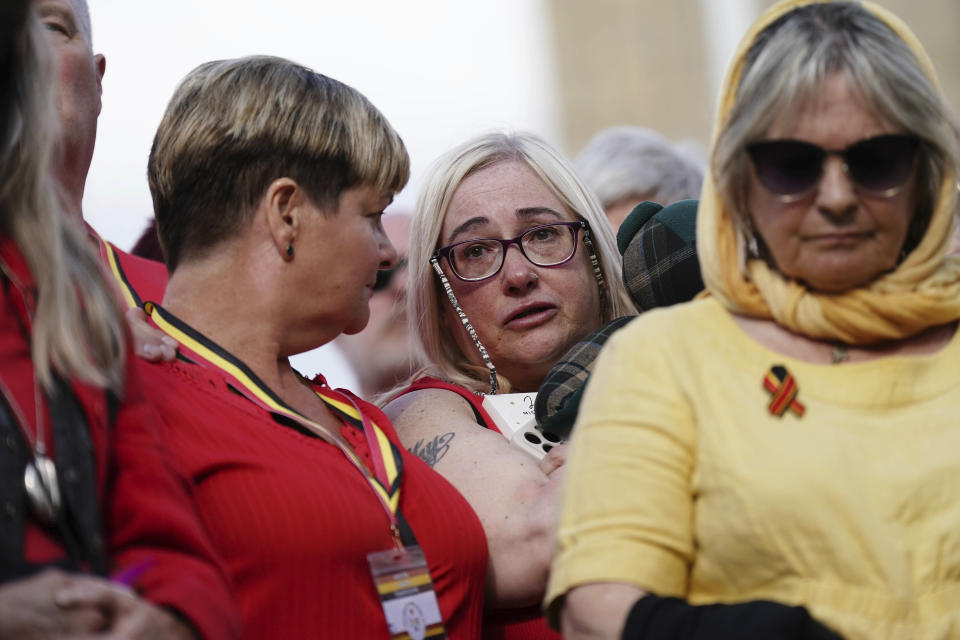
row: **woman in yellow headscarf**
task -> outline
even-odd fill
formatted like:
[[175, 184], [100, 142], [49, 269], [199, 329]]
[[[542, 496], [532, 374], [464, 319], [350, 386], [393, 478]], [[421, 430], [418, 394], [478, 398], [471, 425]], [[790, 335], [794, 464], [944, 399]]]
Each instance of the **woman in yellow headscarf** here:
[[549, 611], [569, 637], [680, 638], [828, 638], [960, 638], [960, 438], [960, 257], [945, 257], [957, 214], [958, 129], [939, 91], [931, 64], [913, 34], [894, 16], [869, 2], [792, 2], [776, 5], [749, 31], [728, 73], [698, 219], [698, 252], [709, 295], [692, 303], [647, 313], [611, 338], [593, 373], [572, 442], [559, 537], [547, 598]]

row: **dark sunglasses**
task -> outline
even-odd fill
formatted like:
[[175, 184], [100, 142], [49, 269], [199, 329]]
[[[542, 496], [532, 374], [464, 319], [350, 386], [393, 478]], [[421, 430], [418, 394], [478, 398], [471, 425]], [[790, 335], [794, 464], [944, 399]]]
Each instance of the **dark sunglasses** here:
[[405, 268], [407, 264], [407, 257], [401, 257], [393, 268], [378, 270], [375, 283], [372, 289], [375, 292], [381, 291], [389, 287], [393, 277], [395, 276], [397, 272]]
[[897, 194], [912, 174], [920, 141], [913, 135], [883, 135], [861, 140], [841, 150], [826, 149], [810, 143], [791, 139], [763, 141], [747, 145], [746, 149], [753, 163], [758, 180], [766, 189], [786, 202], [799, 200], [815, 188], [821, 179], [826, 158], [831, 155], [840, 155], [843, 159], [845, 169], [856, 187], [877, 196], [891, 197]]

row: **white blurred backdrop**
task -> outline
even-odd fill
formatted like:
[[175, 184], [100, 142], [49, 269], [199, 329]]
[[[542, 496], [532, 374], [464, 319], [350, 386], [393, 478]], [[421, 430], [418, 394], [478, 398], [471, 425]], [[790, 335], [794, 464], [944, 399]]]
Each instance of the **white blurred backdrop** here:
[[[125, 249], [131, 246], [152, 216], [152, 205], [145, 177], [147, 157], [156, 126], [179, 79], [204, 61], [254, 54], [268, 54], [289, 58], [359, 89], [386, 115], [406, 142], [412, 159], [412, 181], [396, 199], [394, 208], [411, 208], [425, 170], [441, 152], [484, 129], [511, 128], [535, 131], [558, 146], [558, 118], [546, 0], [488, 0], [482, 3], [444, 0], [271, 0], [168, 0], [159, 3], [136, 0], [89, 0], [95, 49], [107, 58], [97, 144], [85, 194], [84, 209], [87, 220], [106, 238]], [[332, 348], [296, 362], [305, 375], [323, 371], [331, 385], [355, 388], [352, 375]]]

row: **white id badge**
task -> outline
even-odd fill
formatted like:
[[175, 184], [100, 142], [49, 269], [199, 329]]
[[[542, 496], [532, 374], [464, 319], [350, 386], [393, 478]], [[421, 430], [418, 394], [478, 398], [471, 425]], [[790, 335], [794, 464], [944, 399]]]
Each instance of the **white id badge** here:
[[370, 553], [367, 557], [388, 625], [392, 640], [440, 640], [446, 637], [436, 596], [423, 551], [418, 545]]

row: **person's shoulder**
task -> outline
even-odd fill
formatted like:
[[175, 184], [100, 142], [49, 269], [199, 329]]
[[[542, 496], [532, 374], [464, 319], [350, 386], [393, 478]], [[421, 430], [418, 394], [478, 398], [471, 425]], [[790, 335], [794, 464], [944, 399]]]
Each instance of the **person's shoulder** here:
[[[391, 420], [379, 406], [364, 399], [348, 389], [344, 388], [330, 389], [321, 375], [317, 375], [311, 383], [313, 389], [323, 397], [336, 400], [346, 398], [362, 415], [371, 420], [384, 432], [391, 441], [399, 444], [399, 437]], [[340, 399], [336, 395], [340, 393]]]
[[459, 384], [429, 375], [423, 375], [411, 383], [402, 393], [409, 393], [424, 390], [441, 390], [451, 392], [458, 395], [480, 395]]
[[447, 411], [452, 409], [461, 412], [469, 412], [469, 407], [465, 395], [474, 393], [451, 383], [443, 383], [442, 385], [432, 386], [422, 386], [411, 388], [390, 400], [383, 409], [387, 415], [403, 413], [410, 411], [430, 410], [435, 411], [441, 409]]
[[167, 279], [167, 271], [164, 263], [139, 256], [129, 253], [121, 249], [110, 243], [111, 248], [121, 263], [125, 271], [130, 272], [130, 275], [136, 275], [142, 277], [147, 277], [157, 283], [161, 283], [165, 286]]
[[665, 337], [670, 336], [686, 335], [692, 332], [708, 329], [715, 331], [725, 323], [719, 322], [727, 312], [714, 297], [706, 296], [666, 307], [661, 307], [646, 311], [623, 327], [619, 333], [624, 336], [653, 335]]
[[202, 368], [179, 357], [171, 361], [150, 362], [137, 357], [132, 358], [140, 378], [145, 395], [152, 403], [160, 405], [171, 402], [178, 403], [183, 396], [191, 394], [191, 390], [198, 390], [203, 396], [218, 392], [219, 386], [216, 379]]
[[108, 265], [122, 286], [133, 289], [142, 301], [148, 301], [159, 302], [163, 297], [168, 278], [167, 270], [163, 263], [131, 254], [108, 242], [118, 264], [119, 270], [112, 265]]
[[475, 395], [472, 391], [454, 384], [431, 378], [421, 378], [400, 394], [394, 397], [383, 407], [383, 411], [401, 434], [412, 429], [418, 431], [425, 429], [469, 424], [477, 427], [477, 414], [469, 398]]
[[704, 353], [716, 353], [740, 342], [734, 332], [736, 326], [726, 309], [714, 298], [707, 297], [645, 312], [612, 335], [603, 348], [600, 356], [618, 362], [620, 367], [629, 370], [639, 367], [653, 367], [655, 362], [661, 362], [664, 366], [684, 368], [703, 365]]
[[469, 405], [481, 405], [483, 395], [459, 384], [428, 375], [422, 375], [404, 388], [390, 395], [385, 407], [407, 407], [416, 406], [422, 403], [435, 403], [461, 405], [465, 402]]

